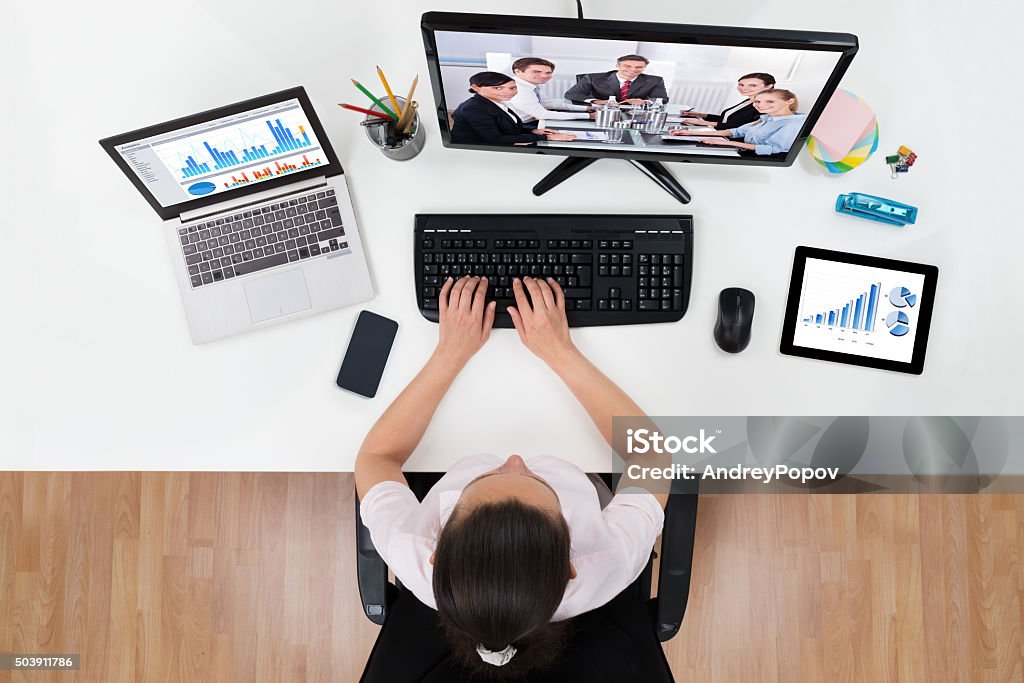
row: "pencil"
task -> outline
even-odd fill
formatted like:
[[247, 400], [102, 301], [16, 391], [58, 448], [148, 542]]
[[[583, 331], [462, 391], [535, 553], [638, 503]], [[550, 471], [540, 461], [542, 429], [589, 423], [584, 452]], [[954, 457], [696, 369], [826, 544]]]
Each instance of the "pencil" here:
[[394, 108], [395, 112], [400, 112], [400, 108], [382, 69], [377, 65], [377, 72], [379, 77]]
[[412, 98], [418, 83], [418, 74], [414, 79], [405, 99], [406, 104], [398, 123], [399, 130], [404, 132], [410, 121], [411, 115], [414, 111]]
[[394, 119], [386, 114], [348, 104], [343, 103], [338, 105], [346, 109], [381, 118], [391, 123]]
[[398, 116], [384, 105], [381, 101], [372, 94], [360, 83], [354, 79], [351, 79], [353, 84], [376, 104], [385, 113], [395, 121], [397, 122]]

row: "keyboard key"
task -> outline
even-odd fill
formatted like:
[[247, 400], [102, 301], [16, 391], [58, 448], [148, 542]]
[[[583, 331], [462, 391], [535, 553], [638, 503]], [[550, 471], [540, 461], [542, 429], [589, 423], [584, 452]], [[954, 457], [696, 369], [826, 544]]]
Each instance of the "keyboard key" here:
[[327, 211], [328, 217], [331, 222], [332, 226], [342, 226], [342, 221], [340, 211], [336, 208], [332, 208]]
[[222, 281], [224, 279], [222, 271], [218, 269], [212, 272], [213, 280], [216, 282]]
[[193, 287], [198, 287], [202, 285], [202, 278], [198, 275], [193, 275], [191, 278], [191, 283]]
[[[322, 242], [334, 238], [340, 237], [345, 234], [343, 229], [339, 228], [334, 228], [322, 231], [318, 233], [317, 238]], [[447, 256], [453, 256], [455, 255], [449, 254]]]
[[287, 258], [289, 262], [293, 262], [298, 260], [298, 254], [297, 250], [291, 250], [287, 252]]
[[314, 243], [309, 246], [310, 253], [314, 257], [320, 255], [321, 251], [319, 244]]
[[190, 275], [198, 275], [199, 271], [199, 266], [194, 264], [188, 266], [188, 271]]
[[288, 262], [288, 258], [283, 254], [274, 254], [274, 255], [255, 260], [250, 260], [240, 264], [235, 263], [234, 270], [237, 275], [244, 275], [268, 268], [284, 264]]
[[212, 273], [208, 272], [204, 272], [200, 275], [203, 284], [211, 284], [213, 281]]
[[335, 190], [331, 189], [329, 189], [325, 192], [328, 196], [332, 196], [335, 195]]
[[224, 268], [223, 271], [225, 278], [231, 278], [235, 276], [235, 272], [234, 272], [233, 268], [229, 267], [228, 268]]
[[638, 310], [643, 311], [655, 311], [659, 310], [660, 305], [658, 301], [653, 299], [641, 299], [638, 306]]
[[[590, 253], [586, 254], [581, 253], [579, 254], [572, 254], [571, 259], [571, 264], [591, 264], [593, 261], [593, 257]], [[601, 259], [606, 258], [606, 255], [601, 254]], [[602, 263], [605, 261], [601, 261]]]
[[300, 259], [305, 259], [310, 257], [310, 253], [308, 247], [301, 247], [298, 251]]
[[190, 244], [182, 247], [183, 253], [186, 255], [190, 255], [195, 254], [198, 250], [195, 245]]
[[338, 204], [336, 197], [326, 197], [318, 202], [318, 209], [327, 209], [331, 207], [336, 207]]

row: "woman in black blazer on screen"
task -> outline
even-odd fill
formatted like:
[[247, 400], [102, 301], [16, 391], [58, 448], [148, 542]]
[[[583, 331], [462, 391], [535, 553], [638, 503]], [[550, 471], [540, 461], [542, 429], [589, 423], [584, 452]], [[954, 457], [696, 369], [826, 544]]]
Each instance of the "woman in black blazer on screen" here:
[[480, 72], [470, 78], [470, 91], [475, 95], [460, 104], [452, 114], [451, 142], [461, 144], [510, 145], [520, 143], [533, 143], [543, 140], [556, 140], [567, 141], [575, 139], [575, 135], [544, 129], [524, 130], [522, 120], [505, 104], [517, 94], [516, 82], [509, 76], [496, 72]]
[[688, 117], [683, 119], [683, 124], [709, 126], [719, 130], [733, 129], [757, 121], [760, 117], [760, 113], [752, 106], [753, 99], [756, 94], [774, 87], [776, 82], [773, 76], [767, 73], [755, 72], [740, 77], [737, 84], [737, 92], [748, 98], [724, 110], [719, 115], [689, 112]]

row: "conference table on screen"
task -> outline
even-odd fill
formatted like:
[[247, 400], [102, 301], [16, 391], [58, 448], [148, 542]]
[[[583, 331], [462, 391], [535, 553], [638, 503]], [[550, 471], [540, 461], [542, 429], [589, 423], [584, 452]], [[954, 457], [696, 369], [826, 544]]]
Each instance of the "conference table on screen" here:
[[[661, 154], [691, 154], [722, 157], [739, 157], [739, 152], [733, 148], [704, 145], [696, 140], [689, 140], [681, 136], [674, 140], [663, 139], [661, 135], [667, 135], [670, 129], [676, 127], [683, 127], [679, 120], [694, 107], [677, 104], [664, 105], [668, 116], [665, 127], [661, 131], [653, 133], [643, 131], [638, 128], [598, 126], [594, 120], [540, 120], [537, 127], [558, 130], [606, 132], [612, 140], [543, 141], [536, 143], [538, 147], [595, 149], [600, 150], [645, 150]], [[628, 116], [631, 106], [623, 106], [624, 113]], [[622, 134], [620, 143], [614, 140], [620, 130]], [[707, 128], [692, 127], [696, 130], [711, 130]]]

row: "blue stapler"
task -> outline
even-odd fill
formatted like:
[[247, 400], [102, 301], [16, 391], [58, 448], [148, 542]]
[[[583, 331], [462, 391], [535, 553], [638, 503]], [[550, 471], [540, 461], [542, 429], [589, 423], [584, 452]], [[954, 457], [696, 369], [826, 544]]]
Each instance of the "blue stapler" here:
[[838, 195], [836, 205], [837, 212], [902, 227], [916, 222], [918, 208], [888, 199], [855, 192]]

